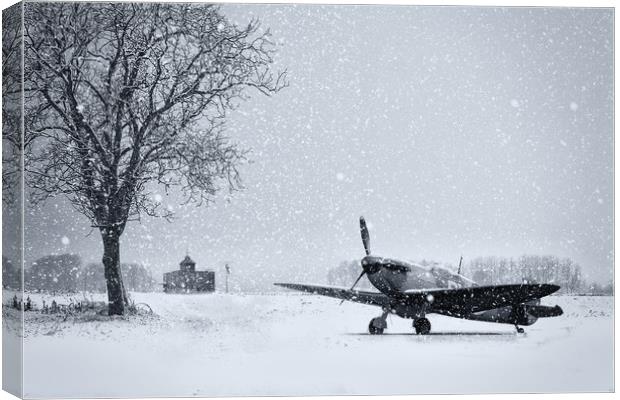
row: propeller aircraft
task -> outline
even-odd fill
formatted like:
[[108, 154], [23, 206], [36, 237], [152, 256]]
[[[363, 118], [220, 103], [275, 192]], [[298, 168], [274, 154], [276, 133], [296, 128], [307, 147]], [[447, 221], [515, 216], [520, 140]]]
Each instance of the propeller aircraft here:
[[[370, 321], [368, 328], [369, 334], [382, 334], [387, 327], [387, 315], [392, 314], [413, 320], [413, 324], [416, 334], [428, 334], [431, 330], [431, 324], [426, 315], [437, 314], [464, 319], [509, 324], [514, 325], [519, 334], [525, 331], [518, 325], [527, 326], [534, 324], [538, 318], [552, 317], [562, 315], [564, 311], [557, 305], [553, 307], [541, 305], [540, 299], [557, 291], [560, 287], [554, 284], [527, 284], [479, 285], [460, 274], [460, 262], [458, 273], [440, 267], [427, 267], [417, 264], [371, 255], [369, 232], [364, 218], [360, 216], [360, 226], [361, 236], [366, 255], [361, 261], [362, 271], [350, 289], [326, 286], [291, 283], [275, 283], [275, 285], [294, 290], [342, 299], [341, 304], [346, 300], [381, 307], [383, 313]], [[379, 292], [355, 290], [355, 287], [364, 275]]]

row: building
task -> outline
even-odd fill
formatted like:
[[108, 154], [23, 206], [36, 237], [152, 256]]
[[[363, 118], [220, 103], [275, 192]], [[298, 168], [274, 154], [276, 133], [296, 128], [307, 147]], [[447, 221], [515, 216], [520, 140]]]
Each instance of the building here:
[[164, 292], [169, 293], [186, 293], [213, 292], [215, 289], [215, 275], [214, 271], [205, 270], [203, 271], [196, 271], [196, 263], [187, 255], [181, 262], [179, 270], [164, 273]]

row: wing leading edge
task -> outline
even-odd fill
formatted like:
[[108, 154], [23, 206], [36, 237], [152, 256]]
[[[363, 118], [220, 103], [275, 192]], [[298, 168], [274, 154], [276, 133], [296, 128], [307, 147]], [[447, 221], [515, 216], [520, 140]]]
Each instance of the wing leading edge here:
[[371, 292], [334, 287], [302, 284], [282, 283], [274, 283], [274, 285], [294, 290], [331, 297], [370, 305], [383, 306], [388, 306], [391, 300], [384, 294], [376, 292]]

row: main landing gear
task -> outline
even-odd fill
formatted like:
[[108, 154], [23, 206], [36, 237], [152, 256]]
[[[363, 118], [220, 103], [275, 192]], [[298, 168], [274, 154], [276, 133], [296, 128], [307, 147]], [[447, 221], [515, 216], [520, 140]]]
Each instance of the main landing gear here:
[[371, 335], [383, 334], [384, 331], [387, 327], [387, 323], [386, 318], [387, 320], [388, 311], [384, 310], [382, 316], [374, 318], [371, 320], [369, 325], [368, 330]]
[[523, 328], [519, 327], [516, 323], [515, 326], [517, 333], [520, 333], [521, 334], [525, 332]]
[[[386, 319], [389, 312], [384, 310], [383, 314], [379, 317], [374, 318], [369, 322], [368, 330], [371, 335], [375, 335], [382, 334], [387, 327], [387, 323]], [[414, 320], [413, 324], [416, 334], [427, 335], [431, 330], [431, 323], [427, 318], [423, 317]]]
[[429, 333], [431, 329], [431, 324], [430, 322], [427, 318], [423, 317], [421, 318], [415, 319], [413, 323], [413, 326], [417, 334], [425, 335]]

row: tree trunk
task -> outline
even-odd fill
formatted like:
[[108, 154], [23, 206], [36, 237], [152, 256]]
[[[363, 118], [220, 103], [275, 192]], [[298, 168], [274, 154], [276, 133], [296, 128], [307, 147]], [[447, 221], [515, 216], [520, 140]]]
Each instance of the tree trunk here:
[[107, 229], [103, 229], [102, 234], [104, 249], [103, 257], [104, 271], [104, 275], [106, 280], [108, 299], [108, 315], [123, 315], [125, 307], [125, 297], [120, 266], [120, 237], [118, 233]]

